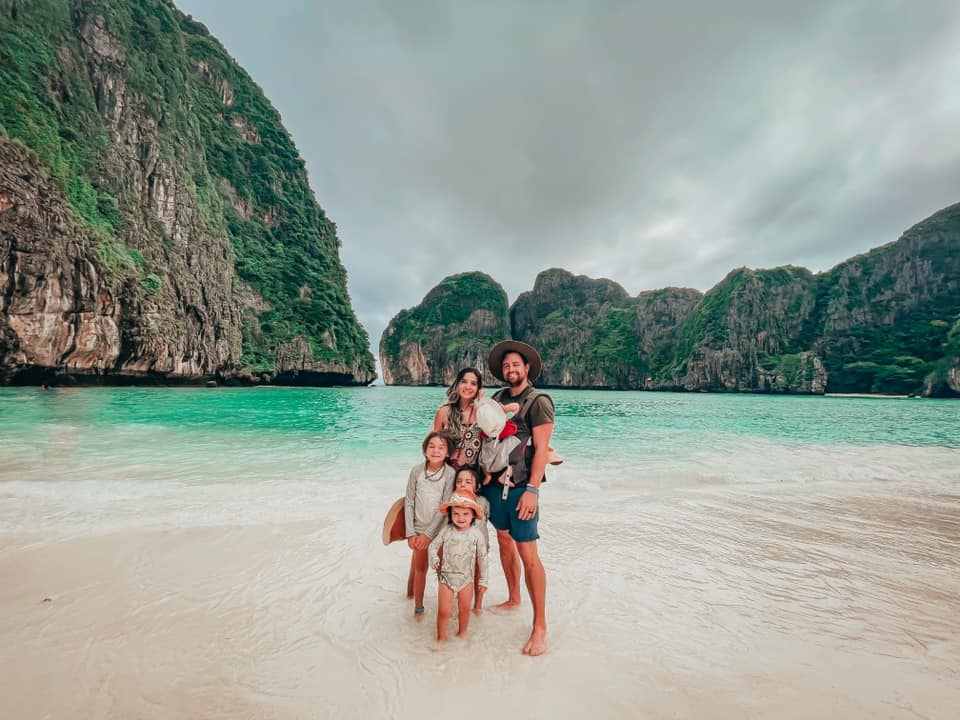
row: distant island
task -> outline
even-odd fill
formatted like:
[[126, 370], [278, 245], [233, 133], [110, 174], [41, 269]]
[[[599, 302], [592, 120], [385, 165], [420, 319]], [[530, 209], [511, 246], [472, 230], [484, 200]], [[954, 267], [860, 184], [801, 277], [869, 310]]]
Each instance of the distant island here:
[[448, 384], [461, 366], [471, 365], [485, 370], [486, 350], [495, 342], [508, 336], [535, 345], [544, 357], [545, 369], [538, 383], [542, 387], [813, 394], [836, 393], [960, 397], [960, 203], [941, 210], [904, 233], [901, 238], [818, 273], [794, 266], [765, 269], [736, 268], [705, 294], [690, 288], [663, 288], [631, 296], [614, 281], [574, 275], [562, 269], [547, 269], [537, 276], [533, 288], [508, 306], [506, 292], [493, 278], [481, 273], [466, 273], [445, 278], [414, 308], [403, 310], [392, 319], [382, 337], [379, 352], [385, 383], [401, 385]]
[[335, 225], [320, 208], [308, 184], [304, 163], [278, 114], [257, 85], [204, 26], [177, 10], [169, 0], [144, 3], [119, 0], [34, 0], [0, 3], [0, 384], [175, 382], [281, 383], [318, 385], [367, 384], [376, 378], [368, 337], [351, 308]]

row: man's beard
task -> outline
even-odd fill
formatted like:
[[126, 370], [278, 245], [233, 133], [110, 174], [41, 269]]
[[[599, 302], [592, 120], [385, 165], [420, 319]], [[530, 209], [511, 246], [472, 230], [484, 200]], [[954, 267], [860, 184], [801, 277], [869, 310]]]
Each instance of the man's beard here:
[[519, 376], [513, 380], [507, 380], [508, 384], [513, 388], [519, 387], [525, 383], [526, 379], [527, 378]]

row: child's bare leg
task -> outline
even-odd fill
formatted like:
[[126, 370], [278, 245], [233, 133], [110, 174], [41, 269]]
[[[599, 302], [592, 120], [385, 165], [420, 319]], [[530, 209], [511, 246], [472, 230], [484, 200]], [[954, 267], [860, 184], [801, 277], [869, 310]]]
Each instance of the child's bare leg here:
[[438, 588], [437, 636], [437, 640], [441, 642], [445, 641], [447, 636], [447, 626], [451, 616], [454, 591], [447, 585], [441, 582]]
[[428, 553], [426, 549], [413, 551], [414, 586], [414, 592], [415, 608], [423, 608], [428, 558]]
[[411, 557], [411, 561], [409, 569], [407, 587], [407, 597], [412, 599], [414, 596], [414, 587], [415, 565], [413, 557]]
[[458, 591], [457, 595], [458, 607], [458, 618], [459, 624], [458, 637], [466, 637], [470, 617], [470, 613], [474, 592], [474, 586], [470, 584]]

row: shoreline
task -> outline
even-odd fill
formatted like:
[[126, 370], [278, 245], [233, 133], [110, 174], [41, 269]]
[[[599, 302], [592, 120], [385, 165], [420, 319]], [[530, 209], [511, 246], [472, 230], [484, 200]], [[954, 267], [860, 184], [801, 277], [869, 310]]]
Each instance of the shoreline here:
[[869, 393], [824, 393], [824, 397], [862, 398], [875, 399], [937, 399], [935, 398], [926, 398], [921, 396], [904, 394], [891, 394]]

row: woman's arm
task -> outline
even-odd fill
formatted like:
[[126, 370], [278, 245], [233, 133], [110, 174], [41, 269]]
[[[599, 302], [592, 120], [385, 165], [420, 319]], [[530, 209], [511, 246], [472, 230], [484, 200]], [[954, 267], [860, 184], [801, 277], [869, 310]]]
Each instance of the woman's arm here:
[[443, 430], [446, 426], [447, 422], [449, 409], [447, 405], [445, 404], [440, 406], [436, 413], [433, 421], [432, 430], [437, 431]]

